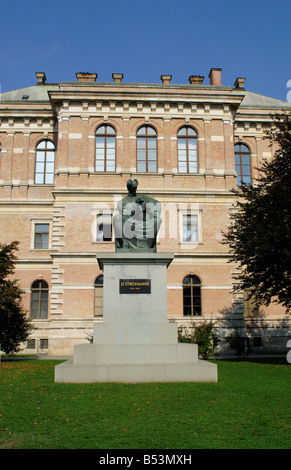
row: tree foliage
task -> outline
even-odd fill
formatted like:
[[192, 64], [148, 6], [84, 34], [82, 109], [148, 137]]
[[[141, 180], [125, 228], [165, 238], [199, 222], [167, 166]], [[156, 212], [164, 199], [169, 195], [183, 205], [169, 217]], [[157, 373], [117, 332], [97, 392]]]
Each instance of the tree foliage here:
[[288, 313], [291, 308], [291, 157], [291, 115], [273, 115], [273, 126], [266, 136], [277, 148], [272, 162], [264, 162], [259, 169], [259, 178], [251, 185], [244, 185], [233, 191], [238, 197], [236, 208], [231, 215], [231, 223], [223, 241], [229, 245], [232, 257], [231, 261], [237, 262], [239, 267], [239, 274], [235, 276], [238, 283], [235, 289], [253, 289], [256, 302], [260, 305], [269, 305], [272, 300], [285, 306]]
[[17, 251], [19, 242], [15, 241], [9, 244], [0, 244], [0, 349], [7, 354], [12, 354], [18, 351], [22, 342], [26, 341], [32, 328], [32, 327], [29, 321], [26, 317], [26, 313], [21, 303], [23, 292], [19, 286], [17, 281], [10, 278], [8, 278], [14, 274], [14, 264], [16, 259], [15, 251]]

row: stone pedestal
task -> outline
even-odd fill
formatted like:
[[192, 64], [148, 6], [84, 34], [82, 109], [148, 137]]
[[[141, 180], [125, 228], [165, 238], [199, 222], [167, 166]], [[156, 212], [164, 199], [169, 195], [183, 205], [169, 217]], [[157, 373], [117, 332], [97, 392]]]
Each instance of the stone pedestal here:
[[197, 345], [177, 343], [177, 324], [167, 322], [167, 268], [175, 256], [168, 253], [114, 253], [97, 255], [98, 263], [104, 274], [104, 290], [103, 323], [94, 324], [93, 342], [75, 346], [73, 359], [55, 367], [55, 382], [166, 382], [183, 381], [188, 382], [217, 381], [217, 365], [199, 360]]

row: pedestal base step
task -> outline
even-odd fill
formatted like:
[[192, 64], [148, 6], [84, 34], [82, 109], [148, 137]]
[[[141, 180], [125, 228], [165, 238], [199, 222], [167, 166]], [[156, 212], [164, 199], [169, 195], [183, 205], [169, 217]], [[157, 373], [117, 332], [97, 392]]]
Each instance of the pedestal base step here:
[[75, 365], [71, 359], [67, 362], [57, 365], [55, 369], [55, 382], [64, 383], [97, 383], [103, 382], [138, 383], [161, 382], [217, 382], [217, 368], [216, 364], [200, 360], [194, 363], [178, 364], [122, 364], [93, 366], [83, 365]]

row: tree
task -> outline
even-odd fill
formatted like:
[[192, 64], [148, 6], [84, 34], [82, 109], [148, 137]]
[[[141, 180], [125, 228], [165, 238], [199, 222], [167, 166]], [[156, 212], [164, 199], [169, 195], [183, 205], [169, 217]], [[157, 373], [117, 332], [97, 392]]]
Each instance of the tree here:
[[250, 289], [258, 305], [268, 305], [273, 301], [282, 304], [288, 313], [291, 308], [291, 115], [276, 115], [272, 116], [274, 124], [273, 128], [265, 136], [278, 147], [271, 163], [264, 162], [259, 170], [259, 178], [251, 185], [242, 184], [240, 188], [232, 191], [238, 196], [235, 210], [231, 215], [231, 223], [222, 243], [228, 244], [230, 248], [231, 260], [238, 263], [239, 273], [234, 277], [238, 282], [234, 290]]
[[12, 354], [18, 351], [22, 342], [26, 341], [32, 328], [30, 321], [26, 318], [26, 313], [21, 303], [23, 292], [16, 280], [8, 279], [9, 276], [13, 275], [15, 269], [14, 265], [16, 258], [15, 252], [18, 248], [19, 242], [15, 241], [9, 244], [0, 244], [0, 349], [7, 354]]

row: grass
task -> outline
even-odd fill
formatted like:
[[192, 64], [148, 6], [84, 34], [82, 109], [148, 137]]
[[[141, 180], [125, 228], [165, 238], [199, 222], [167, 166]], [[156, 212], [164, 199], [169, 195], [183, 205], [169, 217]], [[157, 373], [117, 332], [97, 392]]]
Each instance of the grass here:
[[285, 359], [253, 360], [215, 360], [218, 365], [219, 383], [213, 383], [85, 384], [54, 384], [54, 367], [61, 361], [32, 360], [2, 362], [0, 366], [0, 448], [32, 449], [282, 449], [291, 447], [291, 368]]

